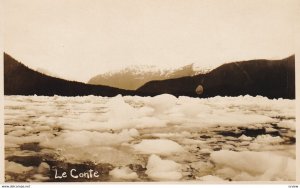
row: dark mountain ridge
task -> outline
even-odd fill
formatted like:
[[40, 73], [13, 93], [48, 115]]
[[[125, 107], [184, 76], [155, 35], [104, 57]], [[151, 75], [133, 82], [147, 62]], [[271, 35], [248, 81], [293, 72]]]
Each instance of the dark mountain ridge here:
[[[152, 81], [145, 84], [137, 90], [141, 95], [152, 96], [162, 93], [166, 93], [178, 96], [183, 95], [193, 97], [211, 97], [219, 95], [220, 96], [229, 96], [250, 95], [255, 96], [259, 95], [268, 97], [269, 98], [282, 98], [295, 99], [295, 56], [293, 55], [287, 58], [279, 60], [262, 60], [264, 59], [238, 62], [224, 64], [205, 74], [201, 74], [194, 76], [189, 76], [180, 78], [158, 81]], [[196, 89], [199, 85], [202, 89], [202, 91], [197, 93]]]
[[4, 56], [4, 95], [38, 95], [51, 96], [55, 95], [66, 96], [82, 96], [86, 95], [107, 96], [111, 97], [119, 94], [126, 95], [153, 96], [166, 93], [176, 96], [183, 96], [198, 97], [202, 98], [218, 96], [229, 96], [250, 95], [255, 96], [259, 95], [271, 98], [282, 98], [295, 99], [295, 56], [293, 55], [287, 58], [279, 60], [254, 60], [230, 63], [224, 64], [209, 72], [204, 74], [200, 74], [193, 76], [187, 76], [179, 78], [151, 81], [145, 84], [136, 90], [128, 90], [120, 89], [108, 86], [87, 84], [74, 81], [70, 81], [45, 75], [29, 68], [24, 65], [5, 53]]
[[111, 97], [119, 94], [126, 95], [132, 95], [135, 93], [132, 91], [126, 90], [105, 86], [98, 86], [86, 84], [74, 81], [70, 81], [66, 80], [45, 75], [39, 72], [33, 70], [27, 67], [13, 58], [9, 54], [4, 53], [4, 95], [38, 95], [51, 96], [55, 95], [68, 96], [98, 95], [103, 96], [107, 96]]

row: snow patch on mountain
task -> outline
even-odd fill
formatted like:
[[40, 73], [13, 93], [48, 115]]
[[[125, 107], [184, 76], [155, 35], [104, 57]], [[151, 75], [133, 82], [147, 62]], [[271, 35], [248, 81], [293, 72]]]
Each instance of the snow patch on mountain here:
[[120, 70], [113, 71], [98, 75], [92, 78], [88, 82], [89, 84], [98, 85], [105, 85], [125, 89], [134, 90], [140, 87], [146, 83], [150, 81], [157, 80], [163, 80], [167, 79], [178, 78], [186, 76], [193, 76], [199, 74], [203, 74], [209, 72], [212, 68], [202, 68], [198, 65], [193, 63], [182, 67], [162, 68], [152, 65], [133, 65]]

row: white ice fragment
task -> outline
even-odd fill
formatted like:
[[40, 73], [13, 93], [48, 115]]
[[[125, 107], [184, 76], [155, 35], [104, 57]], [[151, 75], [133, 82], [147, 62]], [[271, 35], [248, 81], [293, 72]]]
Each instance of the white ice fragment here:
[[202, 171], [206, 171], [210, 169], [214, 168], [214, 165], [209, 162], [197, 161], [198, 162], [194, 162], [189, 165], [189, 167], [191, 167], [195, 169], [200, 172]]
[[18, 174], [30, 171], [34, 169], [32, 166], [28, 167], [24, 166], [21, 164], [10, 161], [5, 160], [5, 172], [8, 173], [8, 172], [12, 173], [16, 173]]
[[254, 142], [253, 142], [249, 144], [249, 149], [252, 150], [261, 150], [259, 149], [263, 146], [261, 144]]
[[239, 139], [245, 141], [251, 141], [253, 139], [251, 137], [247, 137], [247, 136], [243, 134], [243, 135], [240, 136]]
[[47, 163], [43, 162], [38, 166], [37, 172], [43, 174], [48, 173], [50, 171], [50, 167]]
[[77, 148], [79, 147], [67, 147], [61, 150], [59, 155], [63, 157], [62, 159], [69, 162], [70, 163], [83, 163], [87, 161], [90, 161], [94, 163], [108, 163], [113, 165], [114, 166], [124, 166], [135, 163], [137, 162], [135, 157], [134, 154], [130, 153], [126, 151], [122, 147], [95, 146], [90, 145], [90, 146], [83, 147]]
[[216, 174], [220, 175], [222, 177], [231, 177], [231, 178], [236, 176], [237, 172], [233, 169], [229, 167], [226, 167], [216, 170]]
[[33, 179], [28, 180], [31, 182], [37, 182], [46, 181], [50, 179], [49, 177], [45, 176], [42, 174], [35, 174], [34, 176], [33, 174]]
[[267, 133], [277, 132], [277, 130], [271, 127], [266, 127], [265, 129]]
[[122, 132], [118, 133], [101, 132], [93, 131], [87, 131], [83, 130], [81, 131], [71, 131], [65, 132], [54, 138], [50, 140], [41, 142], [41, 145], [46, 147], [57, 148], [75, 147], [94, 146], [113, 146], [118, 145], [131, 141], [134, 137], [138, 136], [138, 131], [134, 129], [130, 130], [124, 129]]
[[287, 128], [288, 129], [295, 130], [296, 126], [296, 124], [294, 120], [284, 120], [278, 123], [278, 127]]
[[138, 179], [138, 177], [137, 173], [132, 171], [129, 167], [118, 167], [114, 168], [111, 172], [110, 170], [109, 175], [111, 175], [114, 179], [129, 180], [133, 180]]
[[149, 117], [145, 116], [147, 117], [141, 117], [137, 119], [132, 120], [132, 121], [134, 125], [134, 127], [141, 129], [143, 128], [160, 127], [165, 127], [167, 125], [167, 121], [166, 120], [162, 120], [155, 117]]
[[48, 141], [54, 137], [50, 132], [48, 133], [32, 134], [24, 136], [21, 137], [17, 136], [6, 135], [5, 138], [5, 143], [9, 143], [12, 147], [12, 145], [10, 144], [19, 145], [26, 143], [32, 143], [36, 142], [37, 143], [45, 141]]
[[149, 157], [148, 162], [146, 168], [147, 168], [146, 173], [150, 178], [156, 181], [174, 181], [179, 180], [182, 178], [181, 169], [181, 165], [171, 160], [163, 160], [158, 156], [153, 154]]
[[132, 129], [129, 130], [128, 133], [131, 137], [138, 137], [140, 135], [137, 129], [132, 128]]
[[142, 140], [139, 144], [133, 145], [133, 148], [137, 151], [141, 153], [148, 154], [152, 154], [171, 155], [169, 154], [184, 152], [184, 150], [182, 146], [175, 142], [171, 140], [163, 139], [149, 139], [147, 140]]
[[[240, 173], [249, 174], [252, 176], [248, 180], [256, 179], [257, 180], [262, 180], [266, 181], [275, 180], [287, 180], [291, 181], [295, 180], [296, 172], [296, 160], [286, 156], [282, 156], [274, 153], [268, 152], [261, 152], [247, 151], [237, 152], [225, 150], [222, 150], [211, 153], [211, 159], [216, 165], [216, 167], [220, 169], [225, 168], [230, 168], [237, 172], [234, 177], [230, 176], [234, 180], [241, 180]], [[243, 175], [242, 177], [247, 177]], [[248, 179], [244, 179], [242, 180], [246, 180]]]
[[28, 132], [28, 131], [20, 129], [19, 129], [12, 131], [7, 134], [11, 136], [15, 136], [19, 137], [27, 134]]
[[155, 137], [166, 138], [184, 138], [191, 137], [191, 133], [190, 133], [186, 131], [181, 131], [183, 132], [174, 132], [158, 133], [152, 133], [151, 135]]
[[270, 135], [260, 135], [252, 142], [256, 143], [265, 144], [271, 144], [283, 142], [284, 140], [279, 136], [274, 137]]
[[250, 127], [248, 126], [252, 124], [265, 123], [270, 123], [275, 122], [275, 120], [269, 117], [264, 115], [254, 114], [249, 114], [242, 112], [229, 112], [219, 109], [221, 110], [215, 110], [213, 114], [205, 113], [201, 113], [197, 115], [199, 122], [207, 126], [217, 125], [226, 126], [239, 126], [239, 127], [243, 126]]
[[149, 106], [155, 110], [154, 113], [159, 114], [163, 113], [172, 108], [176, 105], [177, 99], [175, 96], [168, 94], [161, 94], [163, 95], [158, 95], [154, 97], [150, 98], [148, 98], [150, 99], [145, 101], [145, 104]]
[[221, 178], [216, 176], [210, 175], [205, 175], [207, 176], [197, 177], [196, 178], [197, 180], [206, 181], [215, 182], [219, 182], [226, 181]]

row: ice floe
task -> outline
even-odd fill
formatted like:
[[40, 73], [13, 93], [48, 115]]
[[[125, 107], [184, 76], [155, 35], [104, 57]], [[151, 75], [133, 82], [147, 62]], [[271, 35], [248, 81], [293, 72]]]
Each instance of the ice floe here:
[[138, 179], [138, 177], [137, 173], [132, 171], [129, 167], [116, 167], [116, 168], [109, 172], [109, 176], [110, 174], [114, 179], [125, 180], [133, 180]]
[[150, 154], [155, 154], [168, 155], [176, 153], [184, 152], [184, 150], [182, 146], [181, 146], [177, 143], [171, 140], [163, 139], [151, 139], [147, 140], [143, 140], [138, 144], [134, 145], [133, 148], [137, 151], [141, 153]]
[[159, 181], [174, 181], [179, 180], [182, 178], [181, 169], [181, 165], [171, 160], [164, 160], [162, 159], [158, 156], [153, 154], [149, 157], [148, 162], [146, 167], [147, 169], [146, 173], [151, 179]]
[[284, 156], [279, 155], [269, 152], [259, 152], [249, 151], [237, 152], [224, 150], [211, 153], [211, 160], [216, 164], [218, 169], [223, 169], [222, 174], [234, 180], [251, 181], [251, 180], [272, 181], [276, 180], [279, 181], [288, 181], [295, 180], [296, 172], [296, 162], [294, 159]]

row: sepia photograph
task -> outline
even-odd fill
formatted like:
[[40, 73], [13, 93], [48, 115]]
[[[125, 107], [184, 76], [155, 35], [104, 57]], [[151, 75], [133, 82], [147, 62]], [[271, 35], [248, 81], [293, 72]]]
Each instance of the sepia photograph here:
[[296, 139], [296, 73], [295, 26], [296, 8], [300, 4], [295, 0], [3, 0], [4, 27], [3, 64], [4, 97], [3, 111], [4, 163], [3, 174], [5, 183], [58, 183], [62, 182], [133, 183], [169, 182], [230, 184], [248, 182], [253, 183], [297, 182]]

